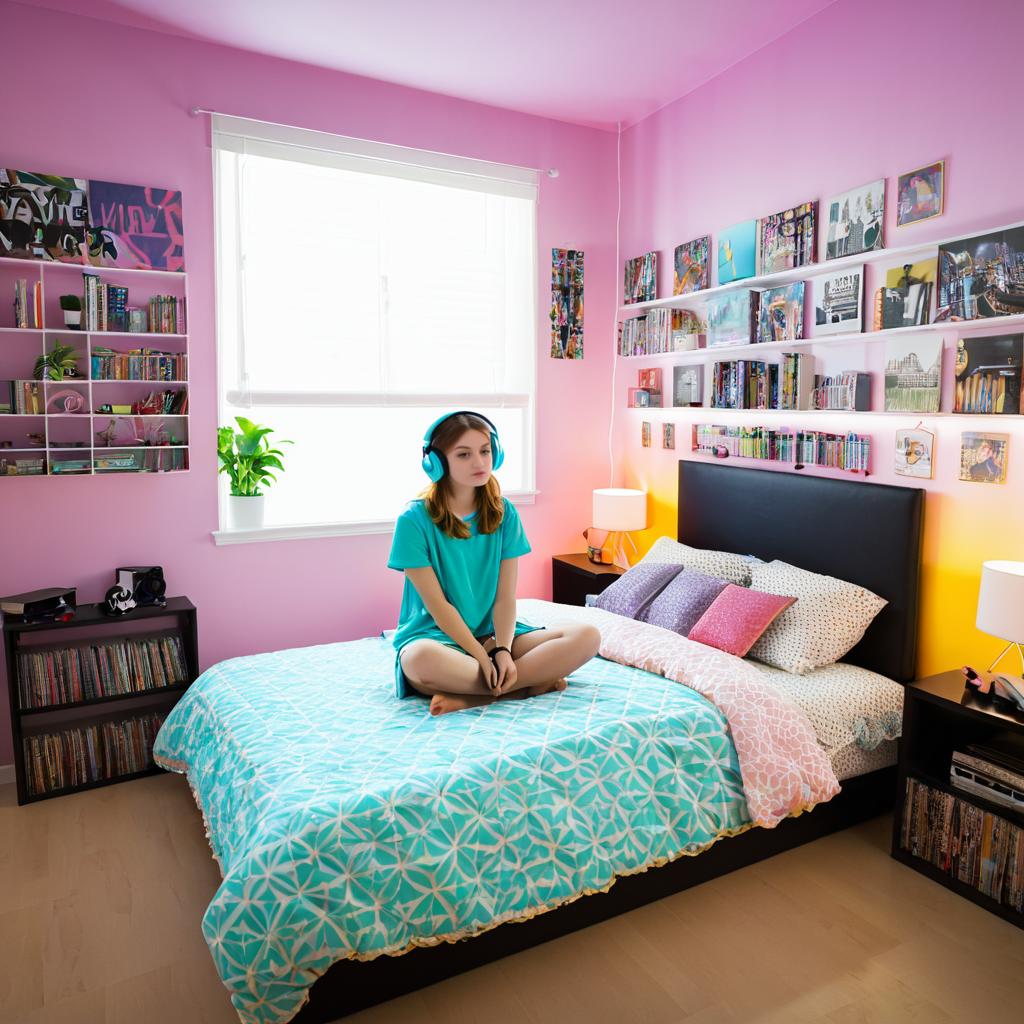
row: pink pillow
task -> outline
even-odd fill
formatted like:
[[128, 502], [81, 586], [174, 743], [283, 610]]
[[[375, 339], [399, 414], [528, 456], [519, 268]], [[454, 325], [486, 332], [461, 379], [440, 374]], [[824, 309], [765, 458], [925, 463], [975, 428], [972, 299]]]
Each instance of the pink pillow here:
[[717, 648], [743, 658], [764, 632], [781, 613], [795, 603], [796, 598], [765, 593], [729, 584], [716, 598], [689, 632], [689, 639]]

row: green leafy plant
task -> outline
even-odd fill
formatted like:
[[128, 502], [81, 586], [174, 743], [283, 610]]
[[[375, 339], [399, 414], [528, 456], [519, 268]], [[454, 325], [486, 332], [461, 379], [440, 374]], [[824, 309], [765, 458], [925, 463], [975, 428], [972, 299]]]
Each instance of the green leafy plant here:
[[[274, 429], [255, 424], [246, 417], [234, 417], [240, 431], [236, 432], [231, 426], [218, 428], [218, 457], [221, 464], [218, 472], [228, 474], [231, 485], [230, 495], [245, 497], [262, 495], [262, 488], [277, 480], [271, 469], [284, 470], [282, 450], [270, 446], [268, 438]], [[287, 440], [281, 440], [277, 444], [292, 444]]]
[[81, 299], [76, 295], [68, 294], [59, 296], [60, 308], [65, 311], [81, 311]]
[[45, 377], [54, 381], [60, 381], [68, 377], [77, 377], [77, 366], [78, 354], [72, 345], [63, 345], [58, 339], [50, 352], [39, 357], [36, 361], [34, 372], [35, 379], [41, 380]]

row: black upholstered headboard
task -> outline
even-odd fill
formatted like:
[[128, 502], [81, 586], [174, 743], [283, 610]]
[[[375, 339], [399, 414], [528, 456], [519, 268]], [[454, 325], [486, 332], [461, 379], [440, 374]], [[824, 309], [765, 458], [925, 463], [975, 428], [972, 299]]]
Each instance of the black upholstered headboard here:
[[691, 546], [755, 555], [764, 560], [778, 559], [813, 572], [833, 576], [862, 586], [889, 600], [858, 644], [842, 659], [904, 683], [915, 678], [920, 559], [923, 528], [924, 493], [921, 489], [832, 479], [690, 461], [679, 461], [678, 540]]

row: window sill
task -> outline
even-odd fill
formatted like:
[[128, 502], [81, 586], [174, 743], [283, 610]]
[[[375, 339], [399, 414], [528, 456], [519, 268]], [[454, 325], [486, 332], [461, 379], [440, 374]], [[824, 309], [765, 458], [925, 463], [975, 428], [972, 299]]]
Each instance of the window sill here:
[[[222, 529], [211, 532], [216, 545], [222, 545], [374, 534], [392, 534], [396, 520], [369, 522], [304, 524], [299, 525], [267, 526], [255, 529]], [[505, 496], [516, 506], [535, 504], [535, 499], [538, 491], [509, 492]]]

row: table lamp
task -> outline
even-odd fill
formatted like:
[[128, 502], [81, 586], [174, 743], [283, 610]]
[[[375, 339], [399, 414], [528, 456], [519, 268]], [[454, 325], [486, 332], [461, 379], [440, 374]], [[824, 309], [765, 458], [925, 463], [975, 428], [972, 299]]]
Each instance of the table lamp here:
[[630, 531], [646, 529], [647, 525], [647, 495], [645, 491], [622, 488], [602, 488], [593, 490], [593, 503], [592, 524], [596, 529], [608, 531], [612, 535], [609, 539], [615, 551], [614, 563], [627, 571], [630, 567], [623, 541], [628, 539], [635, 553], [636, 548], [629, 536]]
[[1007, 646], [988, 669], [990, 673], [1012, 647], [1016, 647], [1021, 661], [1021, 669], [1024, 676], [1024, 652], [1021, 647], [1024, 637], [1024, 562], [999, 560], [984, 562], [978, 600], [976, 624], [979, 630], [1007, 641]]

